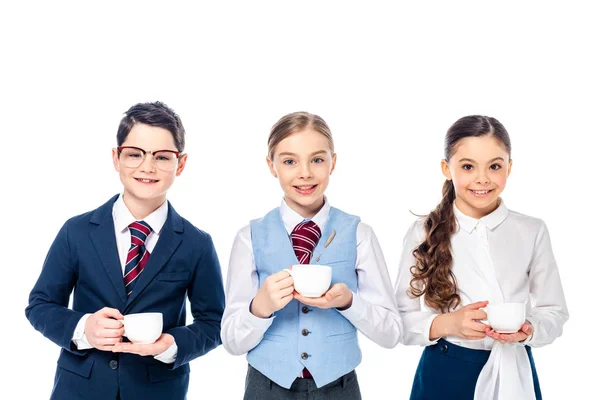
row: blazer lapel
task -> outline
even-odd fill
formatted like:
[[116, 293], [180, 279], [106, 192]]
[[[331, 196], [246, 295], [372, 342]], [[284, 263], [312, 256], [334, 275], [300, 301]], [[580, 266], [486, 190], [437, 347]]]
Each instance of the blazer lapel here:
[[90, 231], [89, 235], [96, 251], [107, 274], [116, 292], [124, 304], [127, 300], [127, 296], [123, 280], [123, 275], [118, 253], [115, 235], [114, 220], [113, 222], [112, 211], [113, 204], [119, 196], [117, 195], [95, 211], [90, 220], [91, 223], [98, 226]]
[[138, 278], [132, 293], [128, 298], [125, 312], [153, 279], [156, 275], [164, 266], [179, 246], [182, 240], [183, 224], [183, 220], [179, 215], [172, 207], [169, 202], [168, 207], [169, 207], [167, 219], [160, 233], [159, 239], [150, 256], [144, 269]]

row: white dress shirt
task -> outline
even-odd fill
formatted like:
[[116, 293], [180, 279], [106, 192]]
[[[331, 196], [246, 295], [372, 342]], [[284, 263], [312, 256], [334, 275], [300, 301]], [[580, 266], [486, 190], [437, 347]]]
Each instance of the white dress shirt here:
[[[126, 260], [127, 255], [131, 246], [131, 235], [128, 228], [130, 224], [138, 220], [131, 213], [125, 204], [123, 199], [123, 195], [120, 195], [113, 205], [112, 213], [114, 224], [117, 247], [118, 252], [123, 274], [125, 270]], [[151, 254], [158, 241], [162, 227], [166, 221], [168, 212], [168, 204], [166, 200], [162, 205], [149, 215], [143, 219], [152, 229], [145, 242], [145, 247]], [[94, 347], [88, 343], [84, 330], [86, 321], [91, 314], [86, 314], [80, 320], [75, 329], [72, 340], [80, 351]], [[156, 359], [167, 364], [175, 361], [177, 354], [177, 345], [175, 343], [162, 353], [154, 357]]]
[[[491, 356], [480, 374], [476, 388], [475, 399], [520, 398], [535, 398], [530, 366], [525, 350], [519, 347], [525, 344], [535, 347], [546, 345], [562, 334], [562, 328], [569, 316], [556, 263], [553, 254], [547, 229], [542, 220], [527, 216], [508, 210], [502, 201], [497, 209], [479, 220], [465, 215], [454, 205], [454, 212], [459, 228], [451, 239], [453, 260], [452, 267], [461, 301], [455, 310], [474, 302], [487, 300], [491, 303], [516, 302], [526, 303], [528, 320], [533, 327], [533, 334], [521, 343], [502, 344], [489, 337], [478, 340], [470, 340], [448, 335], [445, 340], [467, 348], [492, 350]], [[412, 252], [423, 240], [425, 235], [423, 219], [414, 223], [406, 235], [395, 292], [397, 304], [404, 323], [405, 331], [402, 341], [408, 345], [433, 345], [439, 339], [429, 340], [431, 324], [439, 312], [425, 305], [422, 297], [414, 299], [408, 293], [412, 276], [410, 269], [416, 263]]]
[[[569, 317], [564, 295], [547, 228], [542, 220], [508, 210], [502, 201], [499, 207], [488, 215], [478, 220], [465, 215], [454, 206], [454, 213], [460, 228], [451, 239], [453, 258], [453, 269], [462, 303], [457, 308], [478, 301], [490, 300], [495, 294], [481, 284], [481, 278], [490, 268], [493, 275], [484, 278], [497, 279], [505, 302], [527, 302], [527, 319], [534, 328], [533, 335], [524, 342], [533, 347], [545, 346], [562, 334], [562, 327]], [[430, 328], [433, 320], [440, 312], [426, 306], [420, 298], [415, 299], [407, 294], [412, 276], [410, 269], [415, 263], [412, 251], [423, 241], [425, 233], [422, 218], [414, 223], [405, 236], [398, 277], [395, 287], [396, 299], [399, 311], [403, 319], [405, 331], [403, 343], [409, 345], [430, 345], [438, 342], [429, 340]], [[475, 349], [491, 349], [495, 339], [469, 340], [451, 336], [445, 338], [454, 344]]]
[[[353, 293], [352, 305], [347, 309], [338, 311], [344, 316], [363, 334], [383, 347], [390, 348], [394, 347], [402, 335], [402, 323], [395, 306], [391, 282], [382, 251], [371, 227], [361, 222], [357, 226], [357, 250], [356, 269], [358, 281], [357, 293]], [[274, 318], [259, 318], [250, 313], [249, 307], [259, 288], [259, 281], [253, 254], [250, 224], [238, 231], [233, 244], [227, 277], [226, 306], [222, 322], [221, 336], [223, 345], [228, 352], [235, 355], [242, 355], [257, 346], [272, 323]], [[288, 236], [296, 225], [305, 219], [282, 201], [279, 208]], [[323, 230], [331, 207], [326, 199], [324, 206], [311, 220]], [[290, 266], [282, 265], [281, 270]]]

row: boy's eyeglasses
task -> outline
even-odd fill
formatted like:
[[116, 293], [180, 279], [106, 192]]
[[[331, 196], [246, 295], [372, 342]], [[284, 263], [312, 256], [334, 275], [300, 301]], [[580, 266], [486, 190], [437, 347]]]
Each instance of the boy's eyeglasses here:
[[183, 154], [177, 151], [167, 150], [147, 151], [137, 147], [129, 146], [119, 146], [117, 148], [120, 162], [124, 167], [131, 168], [137, 168], [143, 163], [147, 154], [151, 154], [153, 163], [158, 169], [166, 172], [174, 170], [177, 166]]

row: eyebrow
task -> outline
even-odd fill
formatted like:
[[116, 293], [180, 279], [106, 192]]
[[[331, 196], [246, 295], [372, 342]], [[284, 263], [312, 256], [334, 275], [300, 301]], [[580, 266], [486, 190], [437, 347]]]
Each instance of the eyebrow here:
[[[279, 153], [278, 156], [297, 156], [297, 154], [290, 152], [281, 152], [283, 153]], [[310, 156], [314, 156], [318, 154], [324, 153], [328, 153], [327, 152], [326, 150], [318, 150], [318, 151], [312, 153]]]
[[[467, 158], [463, 158], [458, 161], [460, 162], [470, 162], [476, 164], [477, 164], [477, 162], [471, 159]], [[503, 161], [505, 160], [501, 157], [498, 157], [494, 158], [487, 162], [490, 163], [499, 160], [499, 161]]]

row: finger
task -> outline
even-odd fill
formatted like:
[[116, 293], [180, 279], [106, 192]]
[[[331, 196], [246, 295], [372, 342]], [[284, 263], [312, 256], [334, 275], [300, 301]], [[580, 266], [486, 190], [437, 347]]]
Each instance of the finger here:
[[464, 308], [470, 310], [475, 310], [486, 307], [488, 305], [489, 301], [485, 300], [487, 301], [481, 301], [473, 303], [470, 304], [463, 307]]
[[284, 279], [289, 278], [291, 277], [290, 273], [286, 270], [284, 270], [279, 272], [278, 272], [271, 275], [270, 276], [274, 282], [278, 282]]
[[278, 289], [282, 289], [290, 287], [293, 287], [294, 282], [292, 277], [290, 276], [287, 277], [278, 281], [275, 286]]
[[99, 344], [103, 346], [113, 346], [117, 344], [121, 343], [122, 339], [120, 337], [118, 338], [103, 338], [99, 340], [98, 341]]
[[487, 314], [483, 311], [479, 309], [478, 310], [474, 310], [469, 312], [469, 317], [474, 320], [483, 320], [487, 319]]
[[327, 304], [327, 300], [324, 297], [314, 298], [305, 297], [299, 294], [295, 295], [294, 294], [294, 298], [304, 304], [312, 306], [321, 307]]
[[105, 329], [119, 329], [123, 327], [123, 323], [122, 320], [118, 320], [110, 318], [104, 318], [99, 321], [99, 325]]
[[489, 326], [480, 322], [474, 321], [472, 321], [472, 322], [468, 324], [468, 327], [474, 331], [477, 332], [484, 333], [485, 335], [487, 328], [488, 330]]
[[294, 288], [295, 287], [291, 286], [280, 290], [279, 293], [281, 297], [281, 298], [286, 297], [293, 294], [294, 292]]
[[112, 308], [106, 307], [100, 310], [100, 314], [104, 317], [108, 318], [112, 318], [120, 320], [123, 319], [123, 315], [121, 314], [119, 310]]
[[533, 327], [529, 322], [525, 322], [521, 328], [521, 332], [522, 331], [528, 336], [532, 334], [533, 332]]
[[118, 329], [105, 329], [102, 333], [102, 337], [107, 338], [118, 338], [122, 337], [124, 333], [124, 329], [122, 328]]

